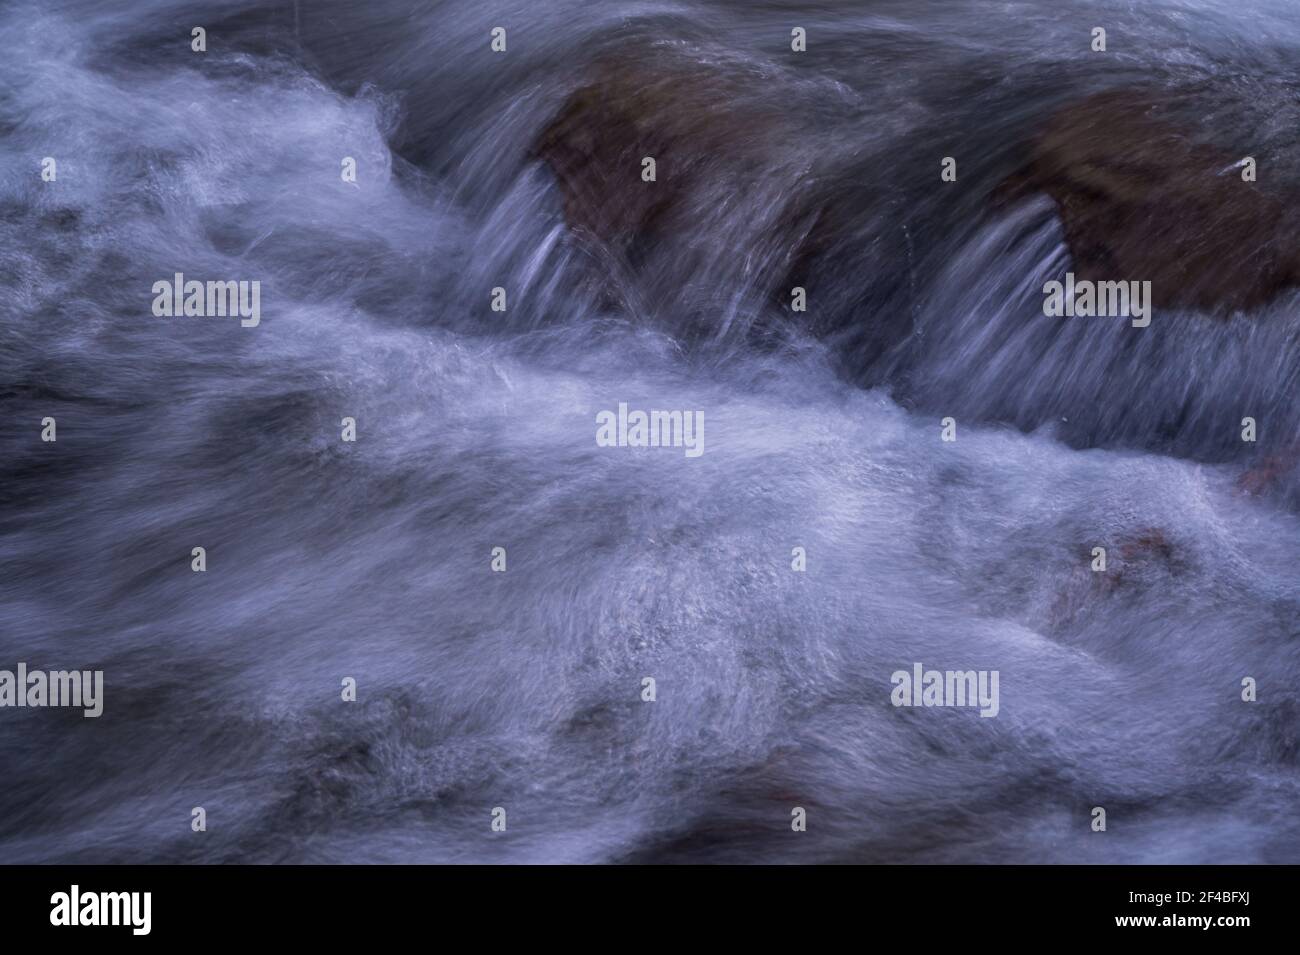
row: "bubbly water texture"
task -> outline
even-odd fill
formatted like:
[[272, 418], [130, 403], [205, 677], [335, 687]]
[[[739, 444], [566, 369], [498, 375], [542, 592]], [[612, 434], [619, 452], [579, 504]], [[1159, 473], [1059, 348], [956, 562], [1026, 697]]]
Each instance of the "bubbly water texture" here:
[[[1264, 496], [1241, 492], [1240, 417], [1270, 421], [1272, 449], [1297, 436], [1297, 297], [1227, 322], [1160, 313], [1143, 333], [1118, 320], [1043, 318], [1039, 289], [1069, 265], [1059, 226], [1042, 200], [990, 217], [976, 188], [938, 194], [936, 157], [960, 148], [962, 178], [990, 185], [1013, 164], [1016, 137], [1059, 102], [1133, 79], [1206, 84], [1220, 122], [1249, 130], [1276, 181], [1295, 184], [1300, 24], [1292, 0], [1119, 3], [826, 3], [794, 12], [772, 3], [656, 2], [227, 3], [8, 0], [0, 11], [0, 469], [0, 668], [103, 669], [104, 716], [54, 709], [0, 709], [0, 861], [511, 861], [1300, 862], [1300, 581], [1294, 475]], [[907, 234], [874, 275], [845, 270], [824, 293], [865, 328], [903, 310], [915, 328], [901, 347], [876, 357], [798, 331], [758, 346], [748, 331], [774, 317], [735, 258], [782, 182], [715, 183], [721, 211], [698, 222], [714, 306], [685, 315], [652, 276], [624, 277], [619, 311], [585, 293], [554, 181], [528, 148], [596, 53], [640, 37], [725, 69], [753, 70], [752, 96], [800, 104], [810, 133], [783, 142], [769, 169], [790, 170], [818, 156], [869, 187], [846, 201], [864, 241]], [[890, 674], [913, 666], [1000, 671], [1000, 713], [892, 707]], [[595, 415], [618, 406], [703, 411], [705, 452], [596, 447]], [[151, 284], [174, 275], [262, 281], [262, 319], [153, 317]], [[817, 58], [790, 65], [790, 26], [805, 26]], [[1104, 67], [1087, 48], [1093, 25], [1111, 35]], [[509, 28], [505, 58], [486, 51], [494, 25]], [[1088, 569], [1096, 545], [1112, 554], [1105, 581]], [[490, 311], [488, 289], [508, 288], [510, 311]], [[208, 53], [188, 49], [193, 25], [208, 27]], [[1240, 701], [1242, 677], [1259, 680], [1259, 703]], [[58, 419], [57, 444], [38, 441], [44, 416]], [[1108, 832], [1090, 832], [1092, 806], [1107, 808]], [[959, 419], [957, 442], [938, 440], [945, 415]], [[341, 157], [357, 159], [358, 182], [340, 181]], [[207, 548], [207, 573], [190, 572], [193, 546]], [[39, 181], [44, 156], [57, 158], [57, 183]], [[357, 419], [357, 443], [340, 441], [342, 417]], [[340, 701], [342, 678], [356, 678], [359, 701]], [[493, 807], [507, 809], [507, 832], [489, 831]], [[793, 547], [807, 548], [807, 573], [790, 570]], [[808, 831], [790, 831], [794, 806], [808, 810]], [[495, 546], [507, 548], [507, 573], [489, 568]], [[207, 810], [207, 832], [189, 831], [196, 806]], [[656, 679], [657, 701], [641, 702], [642, 678]]]

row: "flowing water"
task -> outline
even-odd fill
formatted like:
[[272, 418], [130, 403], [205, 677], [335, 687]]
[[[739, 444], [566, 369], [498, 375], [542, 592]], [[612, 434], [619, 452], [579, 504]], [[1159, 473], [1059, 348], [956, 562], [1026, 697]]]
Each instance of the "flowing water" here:
[[[523, 2], [212, 3], [2, 0], [0, 37], [0, 668], [103, 669], [104, 711], [0, 709], [0, 861], [467, 861], [1300, 862], [1300, 477], [1284, 463], [1260, 494], [1242, 490], [1253, 471], [1300, 439], [1298, 294], [1229, 321], [1160, 311], [1142, 333], [1117, 320], [1044, 318], [1040, 288], [1070, 261], [1051, 204], [1040, 198], [1001, 211], [988, 201], [1035, 123], [1065, 101], [1132, 82], [1200, 89], [1198, 127], [1252, 147], [1276, 184], [1300, 185], [1300, 17], [1292, 0], [953, 3]], [[784, 125], [698, 172], [696, 228], [654, 249], [651, 269], [610, 272], [593, 292], [590, 258], [566, 229], [558, 185], [531, 146], [598, 57], [634, 47], [739, 76], [736, 111], [781, 103]], [[826, 327], [805, 326], [763, 295], [765, 223], [801, 175], [832, 191], [848, 238], [824, 258], [813, 290]], [[1000, 671], [1000, 713], [891, 706], [891, 673], [913, 666]], [[595, 414], [619, 406], [702, 411], [705, 453], [596, 446]], [[153, 316], [151, 286], [175, 275], [261, 281], [261, 319]], [[938, 156], [962, 157], [959, 190], [938, 190]], [[1239, 421], [1261, 421], [1259, 450], [1242, 451]], [[1111, 52], [1100, 58], [1087, 45], [1092, 26], [1107, 26]], [[1115, 564], [1104, 578], [1088, 569], [1098, 544]], [[793, 25], [808, 29], [809, 53], [791, 57]], [[190, 51], [192, 26], [207, 26], [208, 52]], [[508, 27], [506, 55], [488, 49], [495, 25]], [[510, 290], [505, 314], [488, 307], [494, 286]], [[1108, 832], [1089, 830], [1093, 806], [1108, 810]], [[1244, 676], [1258, 680], [1259, 702], [1241, 702]], [[357, 183], [340, 181], [343, 156], [357, 159]], [[39, 440], [43, 417], [57, 419], [57, 443]], [[945, 416], [958, 419], [958, 441], [939, 441]], [[207, 548], [207, 572], [191, 572], [192, 547]], [[807, 832], [790, 831], [794, 806], [808, 810]], [[492, 808], [507, 809], [507, 832], [490, 831]], [[358, 441], [340, 441], [342, 418], [356, 418]], [[45, 156], [58, 159], [57, 181], [39, 178]]]

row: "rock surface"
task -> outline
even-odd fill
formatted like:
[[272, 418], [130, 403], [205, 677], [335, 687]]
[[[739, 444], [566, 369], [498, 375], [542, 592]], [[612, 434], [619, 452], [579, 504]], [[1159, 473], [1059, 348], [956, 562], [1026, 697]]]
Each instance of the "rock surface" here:
[[1056, 202], [1074, 263], [1078, 279], [1151, 281], [1153, 300], [1158, 307], [1188, 307], [1221, 315], [1267, 303], [1285, 288], [1300, 283], [1300, 245], [1282, 197], [1257, 183], [1243, 181], [1240, 163], [1248, 153], [1233, 154], [1195, 140], [1195, 130], [1172, 119], [1171, 101], [1146, 91], [1118, 91], [1096, 95], [1059, 111], [1046, 125], [1034, 143], [1027, 167], [1005, 185], [1004, 196], [1043, 191]]
[[[719, 65], [654, 47], [634, 50], [596, 62], [536, 140], [533, 151], [555, 175], [570, 232], [617, 259], [616, 267], [652, 275], [672, 287], [751, 287], [759, 294], [787, 294], [801, 265], [815, 249], [828, 210], [806, 157], [789, 148], [802, 121], [798, 112], [764, 94], [767, 84], [744, 64]], [[642, 181], [642, 161], [649, 156], [656, 161], [656, 182]], [[753, 203], [756, 193], [767, 201]]]

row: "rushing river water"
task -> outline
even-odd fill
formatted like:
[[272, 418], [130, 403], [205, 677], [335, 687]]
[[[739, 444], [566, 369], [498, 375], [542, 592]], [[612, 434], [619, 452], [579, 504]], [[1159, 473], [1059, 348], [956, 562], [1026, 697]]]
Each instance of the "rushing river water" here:
[[[1247, 132], [1273, 183], [1300, 186], [1300, 14], [1292, 0], [760, 3], [523, 1], [223, 3], [2, 0], [0, 31], [0, 668], [103, 669], [105, 712], [0, 708], [0, 861], [439, 861], [1300, 862], [1300, 479], [1284, 452], [1300, 439], [1298, 294], [1228, 320], [1158, 310], [1152, 325], [1043, 316], [1041, 286], [1070, 267], [1059, 221], [1041, 196], [1002, 209], [989, 201], [1035, 123], [1065, 101], [1132, 82], [1202, 89], [1200, 126], [1234, 142]], [[781, 103], [791, 122], [698, 169], [694, 228], [656, 244], [641, 271], [610, 270], [593, 289], [591, 256], [571, 239], [555, 180], [532, 146], [597, 58], [640, 45], [737, 76], [737, 111]], [[765, 223], [799, 175], [830, 191], [843, 229], [810, 285], [822, 323], [801, 323], [765, 295]], [[1000, 712], [891, 706], [891, 674], [914, 665], [1000, 672]], [[596, 414], [619, 406], [701, 411], [705, 453], [596, 446]], [[155, 317], [151, 286], [176, 275], [261, 282], [260, 324], [227, 317]], [[939, 189], [942, 155], [959, 156], [961, 189]], [[1261, 422], [1258, 447], [1242, 451], [1242, 417]], [[791, 57], [791, 27], [807, 29], [809, 52]], [[1100, 544], [1114, 565], [1103, 578], [1088, 566]], [[1104, 58], [1088, 48], [1096, 24], [1110, 35]], [[488, 48], [496, 25], [508, 28], [507, 53]], [[206, 25], [207, 52], [190, 50], [193, 26]], [[1107, 832], [1090, 830], [1092, 807], [1107, 809]], [[1258, 702], [1241, 701], [1243, 677], [1258, 681]], [[807, 832], [791, 831], [791, 808], [807, 810]], [[492, 288], [508, 289], [507, 311], [490, 309]], [[341, 158], [356, 159], [357, 182], [341, 181]], [[41, 441], [43, 418], [57, 419], [57, 442]]]

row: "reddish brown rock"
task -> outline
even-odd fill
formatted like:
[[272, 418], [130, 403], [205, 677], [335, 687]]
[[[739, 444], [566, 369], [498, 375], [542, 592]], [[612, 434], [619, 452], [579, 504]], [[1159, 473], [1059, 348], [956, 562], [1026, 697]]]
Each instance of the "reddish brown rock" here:
[[1230, 152], [1198, 141], [1198, 130], [1173, 118], [1177, 103], [1170, 97], [1139, 91], [1120, 91], [1097, 95], [1062, 110], [1047, 123], [1035, 141], [1027, 167], [1007, 184], [1003, 195], [1045, 192], [1057, 205], [1078, 279], [1150, 281], [1154, 303], [1160, 307], [1186, 307], [1221, 314], [1265, 304], [1288, 286], [1300, 284], [1300, 247], [1285, 199], [1257, 183], [1244, 182], [1238, 164], [1247, 153]]
[[1274, 488], [1300, 465], [1300, 443], [1291, 443], [1275, 454], [1270, 455], [1262, 461], [1245, 472], [1238, 478], [1237, 485], [1238, 489], [1252, 495], [1264, 494]]
[[[779, 112], [744, 97], [745, 76], [721, 71], [663, 51], [648, 49], [599, 62], [589, 71], [587, 82], [574, 92], [538, 139], [533, 151], [551, 167], [561, 188], [567, 224], [607, 242], [624, 243], [637, 233], [664, 225], [664, 219], [682, 214], [690, 193], [716, 176], [733, 176], [762, 162], [767, 139], [781, 126]], [[655, 158], [659, 177], [654, 185], [641, 181], [642, 158]]]
[[[1178, 576], [1188, 569], [1188, 557], [1159, 526], [1147, 526], [1132, 531], [1108, 547], [1111, 563], [1105, 572], [1092, 571], [1089, 558], [1074, 566], [1057, 591], [1049, 611], [1049, 619], [1054, 626], [1068, 625], [1094, 605], [1094, 600], [1142, 586], [1143, 580], [1150, 581], [1153, 576], [1165, 575]], [[1079, 554], [1091, 554], [1091, 547], [1080, 545]]]
[[[802, 126], [800, 111], [770, 95], [770, 82], [743, 64], [715, 64], [656, 45], [627, 50], [595, 63], [536, 140], [533, 151], [555, 175], [567, 224], [574, 235], [599, 247], [602, 256], [614, 255], [620, 265], [662, 274], [667, 267], [684, 271], [670, 278], [680, 286], [693, 280], [689, 270], [735, 270], [734, 281], [755, 281], [775, 291], [815, 249], [828, 204], [816, 198], [817, 178], [789, 148]], [[642, 181], [643, 158], [656, 160], [656, 182]], [[770, 201], [752, 203], [756, 194]]]

